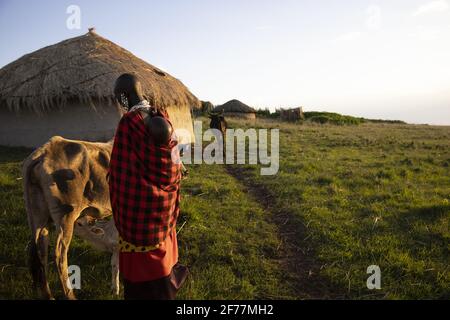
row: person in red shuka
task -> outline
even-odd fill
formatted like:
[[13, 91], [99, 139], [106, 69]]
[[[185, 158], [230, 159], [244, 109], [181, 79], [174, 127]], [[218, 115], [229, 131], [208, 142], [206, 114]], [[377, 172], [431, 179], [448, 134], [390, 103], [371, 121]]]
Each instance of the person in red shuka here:
[[111, 205], [116, 226], [119, 233], [120, 261], [119, 268], [123, 278], [125, 299], [174, 299], [177, 292], [185, 280], [189, 270], [178, 263], [178, 250], [176, 224], [179, 213], [181, 170], [181, 161], [177, 161], [178, 151], [177, 142], [171, 138], [173, 130], [167, 113], [152, 106], [143, 98], [141, 84], [135, 75], [123, 74], [116, 81], [114, 89], [115, 97], [127, 111], [122, 117], [116, 130], [108, 174]]

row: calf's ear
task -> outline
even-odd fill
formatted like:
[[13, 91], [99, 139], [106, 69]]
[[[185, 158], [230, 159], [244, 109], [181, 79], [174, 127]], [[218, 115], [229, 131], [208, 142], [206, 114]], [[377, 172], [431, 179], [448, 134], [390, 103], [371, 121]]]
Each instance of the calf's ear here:
[[99, 235], [100, 236], [105, 234], [105, 231], [102, 229], [97, 227], [93, 227], [89, 230], [92, 230], [90, 231], [96, 235]]

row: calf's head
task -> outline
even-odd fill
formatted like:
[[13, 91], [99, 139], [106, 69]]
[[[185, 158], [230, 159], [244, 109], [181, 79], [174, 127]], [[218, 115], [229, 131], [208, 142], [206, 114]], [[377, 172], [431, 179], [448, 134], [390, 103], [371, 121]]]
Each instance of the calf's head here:
[[104, 220], [97, 220], [89, 216], [83, 216], [78, 219], [75, 223], [74, 230], [75, 234], [90, 243], [94, 247], [99, 250], [112, 252], [117, 244], [117, 235], [113, 220], [106, 221]]

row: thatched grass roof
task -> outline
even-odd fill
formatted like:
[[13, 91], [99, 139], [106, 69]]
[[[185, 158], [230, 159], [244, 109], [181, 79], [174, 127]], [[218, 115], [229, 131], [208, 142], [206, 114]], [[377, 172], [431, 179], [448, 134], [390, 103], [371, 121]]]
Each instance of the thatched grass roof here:
[[213, 111], [216, 112], [223, 112], [221, 111], [232, 113], [256, 113], [255, 109], [254, 109], [243, 103], [238, 100], [231, 100], [220, 106], [215, 107]]
[[200, 109], [200, 101], [178, 80], [161, 70], [138, 58], [128, 51], [90, 30], [87, 34], [46, 47], [26, 55], [2, 68], [0, 72], [0, 107], [7, 107], [11, 110], [20, 111], [26, 109], [34, 110], [38, 113], [58, 107], [62, 109], [67, 106], [67, 101], [76, 100], [94, 107], [98, 101], [110, 103], [114, 102], [113, 87], [116, 78], [123, 73], [135, 73], [141, 80], [146, 98], [152, 103], [159, 107], [164, 108], [172, 106], [187, 106]]

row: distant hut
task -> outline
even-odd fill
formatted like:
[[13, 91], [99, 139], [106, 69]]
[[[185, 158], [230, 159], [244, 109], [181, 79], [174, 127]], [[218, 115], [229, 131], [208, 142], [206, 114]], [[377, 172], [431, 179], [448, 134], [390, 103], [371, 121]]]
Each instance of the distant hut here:
[[216, 112], [224, 112], [225, 117], [234, 117], [248, 119], [256, 119], [256, 110], [243, 103], [237, 100], [231, 100], [224, 104], [216, 107], [213, 111]]
[[305, 119], [302, 107], [297, 107], [299, 108], [287, 109], [289, 110], [281, 109], [280, 112], [280, 117], [282, 121], [286, 121], [293, 122], [303, 120]]
[[[165, 72], [151, 65], [110, 41], [96, 34], [91, 28], [87, 34], [46, 47], [24, 56], [0, 69], [0, 145], [37, 147], [56, 134], [66, 138], [93, 141], [106, 141], [113, 137], [117, 124], [123, 112], [114, 99], [113, 86], [116, 79], [121, 73], [135, 73], [141, 81], [146, 99], [156, 106], [167, 110], [175, 128], [182, 128], [193, 134], [191, 108], [200, 108], [200, 102], [182, 83]], [[182, 137], [186, 142], [191, 138], [186, 134]]]

